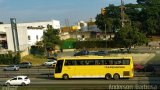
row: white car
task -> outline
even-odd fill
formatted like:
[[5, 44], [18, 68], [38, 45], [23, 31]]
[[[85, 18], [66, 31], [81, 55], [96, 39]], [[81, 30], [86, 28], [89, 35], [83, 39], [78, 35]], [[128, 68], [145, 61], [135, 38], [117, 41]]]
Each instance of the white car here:
[[56, 60], [50, 60], [48, 61], [43, 63], [43, 65], [48, 66], [58, 63], [57, 62]]
[[18, 71], [19, 69], [20, 68], [16, 65], [11, 65], [6, 67], [2, 70], [7, 71]]
[[13, 85], [23, 85], [21, 86], [29, 85], [31, 81], [30, 80], [27, 76], [15, 76], [17, 77], [13, 77], [12, 79], [6, 81], [5, 84], [6, 85], [8, 86]]

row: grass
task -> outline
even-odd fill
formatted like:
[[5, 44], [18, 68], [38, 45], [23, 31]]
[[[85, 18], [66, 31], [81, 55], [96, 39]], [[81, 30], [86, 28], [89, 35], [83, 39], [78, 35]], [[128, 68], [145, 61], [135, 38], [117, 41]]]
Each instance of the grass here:
[[48, 60], [44, 57], [31, 55], [28, 55], [23, 57], [22, 58], [20, 62], [24, 62], [27, 61], [32, 62], [33, 65], [41, 64], [45, 62], [46, 61]]

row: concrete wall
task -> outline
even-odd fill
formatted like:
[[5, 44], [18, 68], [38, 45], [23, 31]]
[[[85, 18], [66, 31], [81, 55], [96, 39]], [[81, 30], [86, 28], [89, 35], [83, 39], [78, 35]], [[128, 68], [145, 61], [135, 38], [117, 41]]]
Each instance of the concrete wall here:
[[149, 62], [149, 60], [151, 60], [154, 56], [155, 58], [155, 53], [147, 53], [141, 54], [143, 53], [138, 53], [136, 54], [114, 54], [111, 56], [132, 56], [133, 58], [133, 62], [136, 63], [145, 64]]
[[[24, 49], [28, 48], [28, 41], [27, 32], [27, 28], [25, 27], [18, 27], [17, 29], [18, 35], [19, 47], [21, 51], [26, 50]], [[14, 51], [14, 47], [13, 38], [12, 31], [10, 27], [6, 28], [4, 29], [6, 29], [7, 41], [8, 46], [8, 50], [10, 50]]]

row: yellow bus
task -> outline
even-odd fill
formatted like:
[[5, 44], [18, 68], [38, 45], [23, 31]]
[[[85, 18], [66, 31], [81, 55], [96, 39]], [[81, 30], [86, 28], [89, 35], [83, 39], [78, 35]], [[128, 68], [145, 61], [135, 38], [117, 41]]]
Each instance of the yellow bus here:
[[65, 79], [74, 78], [99, 78], [112, 79], [116, 79], [116, 80], [120, 78], [132, 78], [134, 76], [133, 63], [132, 57], [126, 57], [108, 56], [76, 56], [74, 57], [67, 57], [59, 58], [56, 65], [54, 73], [54, 78], [61, 78], [67, 80]]

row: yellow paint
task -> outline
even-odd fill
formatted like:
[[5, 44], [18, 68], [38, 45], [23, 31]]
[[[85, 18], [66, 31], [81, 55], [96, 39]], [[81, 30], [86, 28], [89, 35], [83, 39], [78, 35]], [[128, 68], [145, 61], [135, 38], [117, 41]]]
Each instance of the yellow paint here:
[[[57, 78], [63, 78], [61, 77], [65, 74], [68, 74], [69, 76], [69, 78], [76, 78], [74, 77], [81, 78], [86, 78], [84, 77], [90, 78], [88, 77], [95, 78], [105, 78], [105, 75], [108, 73], [110, 73], [113, 78], [113, 76], [116, 72], [117, 73], [119, 74], [121, 78], [132, 78], [134, 74], [133, 67], [133, 62], [132, 57], [126, 57], [120, 56], [122, 57], [116, 56], [94, 56], [88, 55], [90, 56], [81, 56], [71, 57], [67, 57], [59, 58], [58, 61], [61, 60], [63, 60], [63, 67], [61, 73], [56, 73], [55, 71], [54, 77]], [[130, 60], [130, 64], [128, 65], [105, 65], [105, 62], [104, 65], [98, 65], [98, 63], [95, 63], [103, 60], [112, 60], [118, 62], [115, 60], [120, 60], [124, 61], [126, 60]], [[94, 65], [92, 64], [93, 65], [88, 65], [87, 63], [83, 65], [66, 65], [65, 63], [67, 60], [74, 61], [84, 60], [84, 62], [88, 62], [88, 60], [92, 60], [94, 61]], [[125, 76], [123, 75], [124, 71], [129, 71], [129, 76]]]

